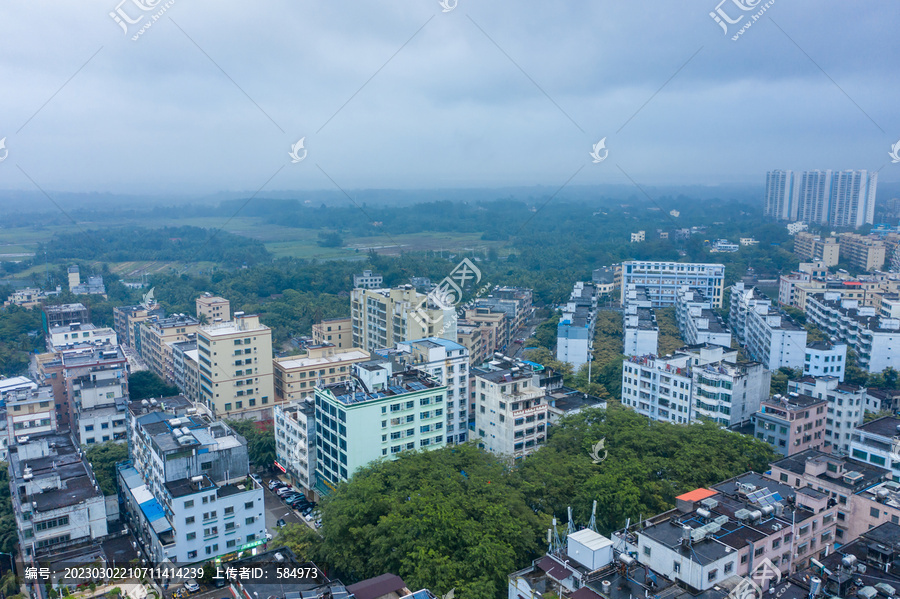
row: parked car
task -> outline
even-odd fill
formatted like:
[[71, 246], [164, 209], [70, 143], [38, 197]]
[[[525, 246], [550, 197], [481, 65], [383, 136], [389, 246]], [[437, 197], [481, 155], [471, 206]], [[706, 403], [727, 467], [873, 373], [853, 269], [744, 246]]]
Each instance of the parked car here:
[[302, 494], [298, 494], [298, 495], [290, 497], [284, 501], [287, 503], [292, 505], [296, 503], [308, 503], [308, 499]]
[[302, 497], [302, 495], [297, 493], [289, 493], [285, 495], [282, 498], [285, 503], [288, 503], [300, 497]]
[[188, 579], [184, 584], [184, 588], [187, 592], [192, 593], [199, 591], [200, 587], [198, 583], [193, 579]]
[[284, 519], [278, 519], [276, 525], [279, 528], [286, 526], [286, 523]]
[[314, 507], [315, 506], [309, 505], [301, 509], [301, 513], [304, 517], [308, 515], [313, 511]]
[[267, 483], [267, 485], [270, 490], [275, 488], [275, 487], [279, 485], [283, 485], [284, 483], [278, 479], [270, 479]]
[[275, 492], [278, 496], [283, 498], [285, 496], [291, 493], [297, 492], [292, 488], [288, 486], [277, 489]]

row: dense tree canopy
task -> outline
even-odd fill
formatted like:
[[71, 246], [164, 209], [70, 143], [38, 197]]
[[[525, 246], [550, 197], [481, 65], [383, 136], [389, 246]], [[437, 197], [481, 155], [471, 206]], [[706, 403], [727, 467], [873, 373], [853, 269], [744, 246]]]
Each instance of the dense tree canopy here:
[[132, 401], [151, 398], [170, 397], [179, 395], [180, 391], [176, 386], [167, 384], [154, 372], [147, 370], [132, 373], [129, 375], [128, 382], [129, 397]]
[[274, 427], [272, 421], [262, 422], [247, 420], [227, 420], [230, 426], [247, 440], [250, 464], [258, 468], [271, 469], [276, 458]]
[[101, 444], [91, 445], [84, 454], [91, 465], [100, 488], [104, 495], [117, 495], [117, 490], [116, 477], [117, 479], [116, 464], [128, 460], [128, 444], [109, 441]]

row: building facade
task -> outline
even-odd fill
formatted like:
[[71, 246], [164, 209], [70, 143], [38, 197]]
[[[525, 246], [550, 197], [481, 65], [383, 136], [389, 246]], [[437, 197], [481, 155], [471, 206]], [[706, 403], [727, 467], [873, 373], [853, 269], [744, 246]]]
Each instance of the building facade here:
[[271, 419], [272, 407], [275, 402], [271, 329], [260, 323], [258, 315], [246, 315], [242, 312], [236, 312], [232, 321], [200, 326], [197, 333], [200, 399], [213, 413], [222, 418], [232, 418]]
[[653, 307], [667, 307], [675, 305], [677, 289], [684, 286], [698, 289], [712, 304], [713, 308], [721, 308], [723, 296], [725, 268], [723, 264], [667, 262], [649, 261], [629, 261], [622, 264], [622, 294], [621, 302], [625, 303], [625, 292], [632, 285], [646, 290]]
[[331, 344], [338, 350], [349, 349], [353, 348], [352, 321], [350, 317], [342, 318], [327, 319], [312, 325], [312, 344], [319, 346]]
[[863, 420], [865, 409], [864, 404], [865, 388], [841, 383], [837, 377], [824, 376], [816, 378], [806, 377], [797, 381], [788, 381], [788, 391], [813, 397], [817, 399], [825, 399], [829, 402], [827, 409], [824, 451], [837, 455], [847, 455], [850, 451], [850, 444], [853, 433]]
[[766, 442], [783, 456], [790, 456], [810, 449], [820, 450], [824, 447], [827, 401], [795, 393], [786, 395], [776, 394], [770, 399], [762, 401], [760, 409], [753, 417], [754, 431], [755, 437]]
[[369, 353], [355, 348], [342, 350], [332, 345], [307, 347], [306, 355], [291, 356], [273, 359], [274, 393], [278, 402], [289, 402], [314, 397], [315, 386], [337, 383], [348, 380], [352, 373], [352, 365], [370, 360]]
[[394, 347], [401, 342], [431, 337], [439, 337], [455, 341], [457, 334], [455, 309], [431, 306], [428, 297], [419, 293], [410, 284], [392, 289], [354, 289], [351, 293], [352, 342], [354, 347], [360, 348], [371, 353], [378, 349]]

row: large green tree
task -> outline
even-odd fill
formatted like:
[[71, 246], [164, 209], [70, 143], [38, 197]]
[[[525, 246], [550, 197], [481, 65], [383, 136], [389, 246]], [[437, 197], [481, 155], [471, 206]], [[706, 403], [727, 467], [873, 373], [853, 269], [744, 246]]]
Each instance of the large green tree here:
[[117, 491], [116, 479], [117, 475], [116, 464], [128, 460], [128, 444], [109, 441], [104, 443], [91, 445], [87, 450], [85, 455], [93, 470], [98, 484], [105, 495], [116, 495]]
[[539, 553], [549, 518], [532, 510], [527, 504], [517, 474], [505, 462], [469, 444], [434, 451], [402, 453], [397, 461], [373, 463], [353, 475], [349, 483], [340, 485], [324, 506], [323, 539], [315, 551], [318, 559], [349, 579], [357, 580], [389, 572], [398, 573], [413, 589], [426, 587], [441, 595], [455, 588], [458, 596], [475, 599], [493, 599], [504, 594], [507, 576]]
[[149, 370], [134, 372], [129, 376], [128, 383], [129, 395], [131, 400], [140, 400], [150, 398], [169, 397], [178, 395], [180, 392], [176, 386], [167, 384], [156, 374]]
[[247, 440], [250, 463], [258, 468], [271, 468], [276, 458], [274, 427], [271, 422], [258, 422], [250, 420], [227, 420], [230, 426]]

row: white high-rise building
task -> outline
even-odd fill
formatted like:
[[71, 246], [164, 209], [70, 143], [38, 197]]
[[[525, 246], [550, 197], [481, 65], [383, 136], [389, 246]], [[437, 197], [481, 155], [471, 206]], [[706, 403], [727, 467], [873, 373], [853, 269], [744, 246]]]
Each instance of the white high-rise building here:
[[745, 347], [752, 358], [761, 362], [767, 369], [774, 370], [783, 367], [802, 369], [806, 353], [807, 334], [806, 330], [794, 323], [787, 315], [772, 307], [772, 302], [761, 294], [754, 288], [746, 288], [742, 282], [736, 282], [731, 289], [731, 301], [729, 321], [736, 340]]
[[803, 171], [778, 170], [767, 173], [765, 215], [781, 220], [799, 221], [832, 226], [857, 228], [865, 224], [873, 224], [877, 179], [877, 173], [864, 170], [846, 170], [842, 171], [824, 170]]

